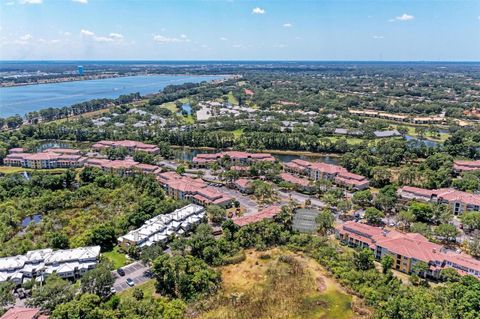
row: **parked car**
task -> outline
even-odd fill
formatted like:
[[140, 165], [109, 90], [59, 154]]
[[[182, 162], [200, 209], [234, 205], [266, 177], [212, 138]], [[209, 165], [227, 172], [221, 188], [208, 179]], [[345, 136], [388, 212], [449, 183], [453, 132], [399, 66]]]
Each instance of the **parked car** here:
[[111, 294], [115, 294], [116, 293], [116, 289], [113, 287], [112, 286], [110, 290]]
[[122, 268], [118, 268], [117, 271], [117, 273], [121, 276], [125, 276], [125, 272]]
[[144, 272], [144, 276], [148, 278], [151, 278], [153, 275], [151, 271], [149, 270], [147, 270]]
[[126, 283], [131, 287], [133, 287], [135, 284], [133, 280], [134, 279], [128, 278], [127, 277]]

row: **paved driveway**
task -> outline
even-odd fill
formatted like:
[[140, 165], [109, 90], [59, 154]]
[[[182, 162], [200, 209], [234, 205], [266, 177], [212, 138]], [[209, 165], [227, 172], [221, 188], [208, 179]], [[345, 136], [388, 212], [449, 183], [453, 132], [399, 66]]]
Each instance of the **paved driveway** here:
[[246, 214], [250, 214], [254, 213], [258, 211], [258, 206], [256, 202], [252, 200], [247, 196], [238, 191], [239, 190], [230, 189], [226, 187], [217, 187], [216, 189], [224, 194], [228, 195], [236, 199], [246, 210]]
[[150, 279], [149, 277], [145, 276], [144, 272], [151, 269], [145, 265], [141, 262], [135, 262], [121, 268], [125, 271], [125, 276], [120, 276], [116, 270], [111, 272], [115, 278], [115, 281], [113, 286], [118, 293], [126, 289], [131, 288], [126, 282], [127, 278], [131, 278], [136, 285], [140, 284]]

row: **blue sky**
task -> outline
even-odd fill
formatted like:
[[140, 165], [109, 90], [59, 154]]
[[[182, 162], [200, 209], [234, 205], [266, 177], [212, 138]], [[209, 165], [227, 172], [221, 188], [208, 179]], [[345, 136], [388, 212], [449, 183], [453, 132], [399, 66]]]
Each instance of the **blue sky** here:
[[0, 59], [138, 59], [161, 60], [450, 60], [480, 60], [480, 0], [316, 0], [305, 1], [189, 0], [0, 0]]

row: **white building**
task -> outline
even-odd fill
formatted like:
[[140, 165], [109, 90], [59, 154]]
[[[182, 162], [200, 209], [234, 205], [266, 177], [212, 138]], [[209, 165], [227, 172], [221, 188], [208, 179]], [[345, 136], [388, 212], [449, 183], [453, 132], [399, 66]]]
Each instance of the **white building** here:
[[135, 246], [139, 248], [147, 247], [159, 242], [167, 242], [171, 235], [182, 234], [189, 231], [193, 225], [198, 224], [205, 215], [205, 211], [203, 207], [195, 204], [190, 204], [169, 214], [159, 215], [145, 222], [145, 224], [139, 228], [131, 231], [125, 235], [118, 238], [119, 243], [126, 251], [130, 246]]
[[96, 267], [100, 253], [100, 246], [94, 246], [63, 250], [54, 251], [50, 248], [38, 250], [30, 251], [23, 255], [0, 258], [0, 282], [11, 281], [20, 285], [23, 281], [34, 279], [38, 281], [42, 281], [50, 274], [55, 273], [63, 278], [78, 278], [86, 272]]

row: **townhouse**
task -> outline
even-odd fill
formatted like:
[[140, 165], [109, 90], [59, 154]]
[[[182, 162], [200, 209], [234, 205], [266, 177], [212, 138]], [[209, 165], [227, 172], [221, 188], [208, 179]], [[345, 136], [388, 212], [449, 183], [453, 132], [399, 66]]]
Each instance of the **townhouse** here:
[[168, 195], [176, 199], [183, 200], [189, 200], [199, 205], [208, 205], [213, 204], [225, 207], [230, 207], [235, 200], [231, 197], [222, 193], [213, 187], [207, 186], [203, 180], [190, 178], [191, 177], [182, 176], [174, 172], [166, 172], [157, 174], [157, 179], [162, 185]]
[[398, 197], [404, 201], [415, 200], [434, 203], [445, 204], [451, 206], [454, 214], [458, 215], [466, 211], [480, 211], [480, 195], [465, 192], [449, 188], [434, 189], [432, 190], [408, 186], [403, 186], [397, 190]]
[[8, 309], [0, 318], [1, 319], [47, 319], [50, 317], [49, 316], [41, 314], [42, 310], [41, 308], [31, 308], [19, 307], [15, 306], [15, 307]]
[[253, 188], [250, 180], [243, 178], [242, 178], [235, 180], [233, 183], [233, 187], [242, 193], [250, 194], [253, 192]]
[[17, 151], [21, 149], [12, 149], [9, 154], [3, 160], [5, 166], [14, 166], [35, 169], [71, 168], [82, 167], [86, 160], [86, 158], [81, 155], [79, 150], [67, 149], [48, 149], [42, 152], [34, 153], [26, 153]]
[[104, 149], [113, 148], [124, 148], [132, 152], [140, 151], [149, 153], [154, 154], [158, 154], [160, 149], [156, 146], [151, 144], [146, 144], [141, 142], [128, 140], [116, 141], [102, 140], [92, 145], [92, 149], [99, 151]]
[[249, 165], [257, 161], [267, 161], [274, 162], [275, 158], [271, 154], [263, 153], [251, 153], [236, 151], [229, 151], [225, 152], [206, 154], [199, 154], [192, 159], [192, 166], [196, 168], [203, 168], [207, 167], [210, 163], [218, 162], [223, 159], [228, 159], [229, 164], [236, 166], [242, 166]]
[[279, 176], [283, 181], [294, 184], [297, 187], [301, 190], [307, 192], [312, 190], [312, 184], [308, 179], [299, 177], [291, 174], [289, 173], [284, 172], [279, 174]]
[[353, 247], [359, 247], [369, 249], [374, 253], [376, 259], [380, 259], [388, 255], [392, 257], [394, 261], [392, 268], [405, 273], [411, 273], [419, 262], [424, 262], [430, 267], [425, 275], [435, 278], [440, 278], [441, 270], [447, 268], [453, 268], [462, 275], [467, 274], [480, 278], [480, 261], [468, 255], [455, 253], [446, 250], [443, 246], [429, 242], [427, 238], [418, 233], [405, 233], [394, 230], [389, 231], [384, 229], [352, 221], [336, 226], [335, 235], [340, 241]]
[[88, 271], [96, 267], [100, 254], [100, 246], [92, 246], [79, 248], [63, 250], [59, 250], [45, 249], [29, 251], [24, 255], [0, 258], [0, 282], [10, 281], [18, 285], [26, 281], [34, 279], [41, 282], [49, 275], [55, 273], [62, 278], [67, 279], [74, 279], [78, 278]]
[[131, 247], [145, 248], [158, 243], [167, 243], [172, 236], [183, 234], [191, 230], [193, 226], [201, 222], [205, 215], [205, 211], [203, 207], [195, 204], [190, 204], [167, 214], [163, 215], [159, 215], [148, 220], [139, 228], [131, 231], [125, 235], [118, 238], [119, 245], [126, 251]]
[[305, 175], [315, 181], [323, 179], [331, 180], [338, 185], [355, 190], [361, 190], [369, 188], [369, 181], [363, 176], [349, 172], [343, 167], [336, 165], [319, 162], [311, 162], [299, 159], [284, 164], [284, 171], [287, 172], [299, 175]]

